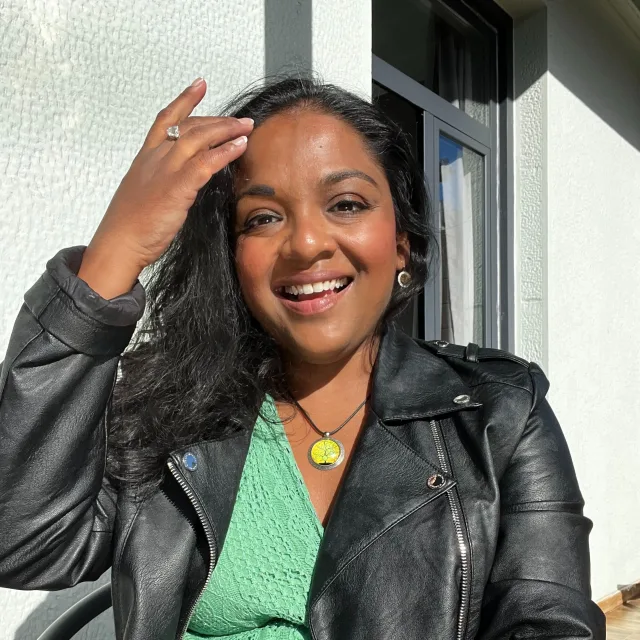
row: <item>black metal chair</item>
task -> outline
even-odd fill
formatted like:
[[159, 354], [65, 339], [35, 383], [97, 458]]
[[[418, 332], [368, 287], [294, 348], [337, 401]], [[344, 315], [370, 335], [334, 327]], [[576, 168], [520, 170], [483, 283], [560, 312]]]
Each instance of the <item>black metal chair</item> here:
[[37, 640], [69, 640], [85, 626], [103, 612], [110, 608], [112, 604], [111, 591], [111, 583], [106, 583], [80, 600], [61, 615], [39, 636]]

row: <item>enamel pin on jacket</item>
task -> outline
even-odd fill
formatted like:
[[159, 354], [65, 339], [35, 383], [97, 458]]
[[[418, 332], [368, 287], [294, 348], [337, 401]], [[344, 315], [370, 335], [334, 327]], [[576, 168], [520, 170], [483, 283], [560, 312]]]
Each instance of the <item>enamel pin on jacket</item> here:
[[[313, 640], [503, 640], [519, 638], [605, 639], [604, 615], [591, 599], [588, 538], [593, 523], [583, 515], [583, 502], [564, 437], [545, 396], [549, 383], [540, 368], [503, 351], [413, 339], [395, 328], [384, 335], [374, 373], [370, 412], [352, 456], [319, 549], [308, 602], [309, 627]], [[56, 590], [95, 580], [110, 568], [117, 640], [174, 640], [181, 637], [223, 545], [250, 440], [249, 432], [219, 441], [198, 442], [171, 454], [163, 487], [143, 503], [123, 491], [117, 492], [104, 478], [108, 408], [119, 360], [144, 310], [145, 292], [138, 281], [131, 292], [106, 302], [76, 276], [85, 246], [65, 248], [47, 263], [47, 270], [27, 292], [13, 329], [0, 377], [0, 586], [16, 589]]]

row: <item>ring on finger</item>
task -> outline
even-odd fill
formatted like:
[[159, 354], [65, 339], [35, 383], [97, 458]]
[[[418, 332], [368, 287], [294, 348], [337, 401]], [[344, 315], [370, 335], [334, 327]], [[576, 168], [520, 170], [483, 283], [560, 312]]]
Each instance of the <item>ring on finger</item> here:
[[169, 127], [166, 129], [167, 139], [175, 141], [179, 138], [180, 134], [178, 125], [174, 125], [174, 126]]

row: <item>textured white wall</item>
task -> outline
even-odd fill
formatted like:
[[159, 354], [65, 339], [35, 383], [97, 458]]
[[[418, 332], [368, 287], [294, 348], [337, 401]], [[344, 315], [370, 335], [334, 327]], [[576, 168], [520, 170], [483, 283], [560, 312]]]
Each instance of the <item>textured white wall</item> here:
[[[129, 166], [158, 110], [200, 74], [206, 78], [210, 89], [194, 115], [209, 115], [229, 95], [266, 74], [291, 66], [308, 67], [311, 63], [326, 79], [369, 96], [371, 73], [371, 21], [369, 0], [324, 0], [289, 2], [278, 0], [191, 0], [133, 4], [120, 0], [87, 3], [80, 0], [7, 0], [0, 6], [0, 69], [0, 121], [2, 125], [0, 203], [0, 360], [4, 353], [13, 322], [24, 293], [44, 269], [46, 260], [62, 247], [88, 243], [119, 182]], [[30, 640], [38, 636], [52, 620], [96, 585], [87, 584], [57, 593], [0, 590], [0, 640]], [[113, 637], [110, 613], [105, 614], [79, 637], [103, 640]], [[98, 584], [109, 580], [106, 574]]]
[[640, 579], [640, 556], [636, 551], [640, 532], [640, 503], [635, 480], [640, 442], [635, 416], [640, 409], [640, 397], [636, 392], [640, 366], [635, 351], [640, 313], [640, 250], [640, 42], [620, 19], [609, 0], [550, 0], [547, 9], [516, 26], [516, 87], [520, 83], [516, 105], [518, 244], [519, 289], [518, 350], [527, 357], [540, 359], [551, 381], [550, 399], [568, 440], [586, 502], [586, 514], [595, 522], [591, 537], [593, 598], [597, 600], [624, 584]]
[[369, 0], [313, 0], [313, 67], [321, 73], [325, 80], [342, 86], [370, 100], [371, 94], [371, 58], [372, 44], [371, 4]]
[[548, 95], [548, 337], [549, 369], [554, 384], [553, 403], [568, 435], [588, 505], [587, 512], [593, 519], [593, 589], [597, 598], [615, 590], [618, 585], [640, 580], [640, 555], [636, 550], [640, 535], [640, 498], [635, 481], [640, 451], [640, 433], [636, 421], [640, 404], [637, 388], [640, 380], [640, 362], [635, 355], [640, 313], [640, 40], [627, 38], [623, 26], [603, 0], [583, 0], [579, 3], [566, 1], [551, 2], [548, 11], [549, 76]]

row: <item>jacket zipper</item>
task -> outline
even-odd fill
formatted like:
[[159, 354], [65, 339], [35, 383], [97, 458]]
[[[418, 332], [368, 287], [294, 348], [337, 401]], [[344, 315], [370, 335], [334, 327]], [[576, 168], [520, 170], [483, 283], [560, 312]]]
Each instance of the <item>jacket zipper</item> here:
[[184, 636], [190, 620], [204, 592], [213, 572], [216, 560], [216, 547], [212, 529], [205, 515], [200, 503], [194, 493], [180, 474], [172, 460], [168, 460], [167, 465], [173, 476], [187, 495], [196, 512], [201, 523], [204, 529], [210, 553], [210, 559], [207, 577], [201, 590], [191, 607], [183, 625], [179, 632], [177, 639], [182, 640]]
[[[454, 493], [456, 487], [453, 487], [446, 492], [450, 507], [461, 557], [461, 601], [458, 620], [456, 640], [463, 640], [465, 632], [467, 613], [469, 605], [470, 589], [470, 581], [469, 550], [465, 539], [460, 511], [460, 506], [457, 497]], [[451, 475], [442, 440], [438, 427], [435, 420], [431, 420], [430, 424], [435, 443], [439, 461], [444, 472]]]

